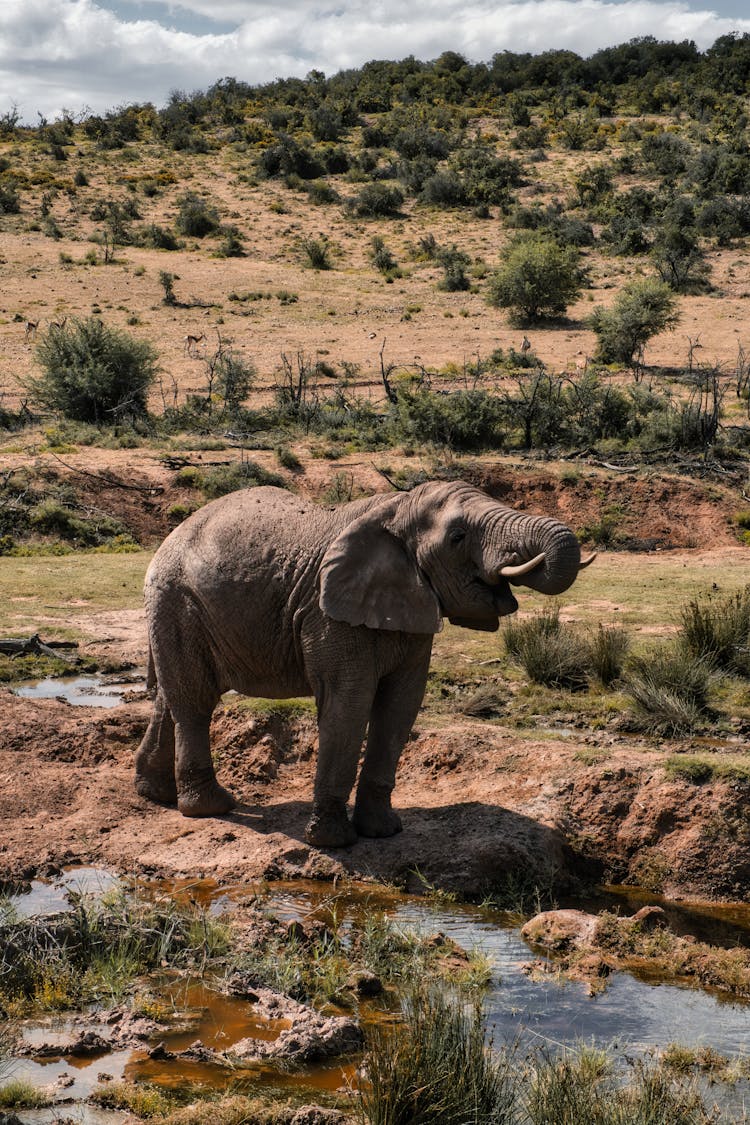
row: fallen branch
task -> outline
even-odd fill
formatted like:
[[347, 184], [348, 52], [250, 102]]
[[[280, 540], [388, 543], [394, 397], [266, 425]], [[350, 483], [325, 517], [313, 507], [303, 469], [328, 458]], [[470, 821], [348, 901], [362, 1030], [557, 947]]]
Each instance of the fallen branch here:
[[28, 638], [10, 638], [0, 639], [0, 654], [13, 657], [23, 655], [43, 655], [54, 658], [66, 660], [71, 659], [59, 650], [66, 649], [78, 649], [77, 642], [57, 641], [43, 642], [37, 633]]
[[126, 483], [107, 473], [96, 473], [86, 470], [77, 468], [65, 462], [57, 455], [52, 452], [51, 456], [67, 469], [68, 471], [97, 480], [109, 486], [153, 495], [164, 493], [164, 487], [159, 485], [138, 485]]

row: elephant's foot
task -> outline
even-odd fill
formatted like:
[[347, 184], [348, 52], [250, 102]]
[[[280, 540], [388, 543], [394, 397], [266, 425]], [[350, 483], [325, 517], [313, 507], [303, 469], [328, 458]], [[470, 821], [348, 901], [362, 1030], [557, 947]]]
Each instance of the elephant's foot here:
[[305, 830], [305, 838], [309, 844], [319, 847], [331, 848], [348, 847], [355, 843], [358, 837], [357, 832], [348, 818], [345, 805], [341, 803], [324, 807], [314, 806], [312, 814]]
[[174, 806], [178, 801], [176, 782], [173, 774], [140, 772], [136, 774], [135, 788], [139, 795], [157, 804]]
[[393, 810], [390, 804], [390, 793], [385, 798], [371, 798], [367, 799], [358, 797], [354, 808], [353, 823], [359, 835], [372, 838], [380, 838], [394, 835], [402, 830], [402, 824], [400, 816]]
[[184, 789], [180, 792], [177, 804], [179, 812], [184, 816], [197, 818], [204, 817], [221, 816], [231, 811], [235, 807], [236, 802], [232, 794], [215, 781], [211, 786], [203, 787], [199, 790]]

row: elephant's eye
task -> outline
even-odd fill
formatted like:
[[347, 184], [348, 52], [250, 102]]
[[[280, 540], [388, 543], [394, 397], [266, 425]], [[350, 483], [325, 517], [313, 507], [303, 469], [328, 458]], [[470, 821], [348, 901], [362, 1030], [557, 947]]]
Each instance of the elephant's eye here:
[[462, 528], [454, 528], [449, 534], [449, 539], [450, 543], [455, 545], [464, 541], [466, 537], [466, 531]]

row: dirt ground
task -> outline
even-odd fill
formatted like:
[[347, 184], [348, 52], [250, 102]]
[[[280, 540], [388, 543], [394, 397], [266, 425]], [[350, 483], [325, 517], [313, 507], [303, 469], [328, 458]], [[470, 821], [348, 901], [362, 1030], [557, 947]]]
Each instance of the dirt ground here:
[[[215, 717], [213, 736], [220, 777], [233, 788], [239, 803], [235, 812], [221, 818], [194, 821], [137, 797], [133, 784], [133, 755], [146, 724], [150, 702], [138, 697], [115, 709], [77, 708], [56, 700], [30, 701], [0, 691], [0, 878], [7, 880], [56, 873], [63, 865], [90, 864], [158, 876], [213, 877], [220, 881], [292, 878], [372, 877], [417, 889], [423, 879], [437, 887], [477, 896], [515, 886], [528, 893], [534, 885], [563, 894], [592, 879], [645, 884], [673, 896], [744, 899], [750, 891], [746, 787], [722, 781], [701, 786], [667, 779], [661, 764], [664, 750], [608, 733], [598, 738], [585, 730], [560, 739], [522, 737], [493, 724], [462, 719], [438, 730], [419, 724], [401, 762], [394, 799], [405, 829], [391, 840], [360, 840], [352, 849], [324, 852], [306, 845], [303, 834], [311, 797], [316, 733], [312, 719], [260, 718], [230, 707]], [[586, 765], [587, 753], [599, 741], [609, 749], [606, 763]], [[142, 635], [141, 620], [131, 624]]]

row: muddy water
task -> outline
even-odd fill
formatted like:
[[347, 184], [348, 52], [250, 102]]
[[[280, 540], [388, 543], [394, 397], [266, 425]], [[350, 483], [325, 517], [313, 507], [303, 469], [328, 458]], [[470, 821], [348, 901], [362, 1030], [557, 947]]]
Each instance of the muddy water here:
[[81, 676], [50, 677], [37, 681], [20, 684], [13, 688], [14, 693], [21, 697], [33, 699], [55, 699], [62, 700], [74, 706], [93, 706], [107, 708], [112, 708], [123, 702], [124, 696], [136, 688], [143, 689], [145, 677], [124, 679], [114, 676], [85, 675]]
[[[575, 1046], [583, 1042], [637, 1054], [675, 1041], [686, 1046], [710, 1046], [724, 1055], [746, 1054], [750, 1046], [750, 1006], [677, 985], [642, 980], [625, 973], [615, 973], [602, 994], [589, 998], [584, 984], [560, 980], [554, 973], [533, 981], [521, 970], [524, 963], [537, 958], [507, 915], [454, 904], [433, 904], [425, 899], [380, 892], [364, 886], [337, 893], [320, 884], [237, 885], [218, 889], [212, 882], [181, 882], [159, 885], [157, 890], [200, 901], [217, 912], [245, 899], [260, 897], [265, 908], [284, 920], [319, 918], [343, 928], [367, 911], [383, 911], [399, 925], [428, 934], [440, 931], [467, 949], [479, 949], [491, 962], [494, 977], [486, 995], [488, 1026], [495, 1044]], [[186, 1060], [153, 1060], [145, 1051], [129, 1049], [84, 1059], [18, 1060], [13, 1074], [46, 1086], [66, 1075], [73, 1082], [57, 1096], [78, 1099], [86, 1096], [103, 1075], [181, 1087], [191, 1083], [203, 1087], [254, 1090], [266, 1088], [334, 1090], [353, 1081], [355, 1066], [337, 1064], [292, 1071], [266, 1061], [238, 1071]], [[161, 1036], [167, 1049], [179, 1052], [199, 1040], [207, 1047], [224, 1050], [245, 1037], [273, 1040], [286, 1024], [257, 1019], [250, 1003], [221, 995], [209, 982], [164, 978], [161, 993], [178, 1011], [191, 1013], [190, 1026]], [[725, 945], [750, 944], [750, 907], [690, 907], [658, 901], [670, 909], [674, 928]], [[113, 882], [108, 874], [84, 868], [55, 884], [33, 884], [27, 893], [14, 897], [14, 905], [25, 914], [61, 909], [67, 887], [104, 888]], [[34, 1043], [74, 1032], [71, 1023], [61, 1018], [28, 1025], [24, 1035]], [[597, 906], [619, 903], [625, 914], [656, 897], [640, 895], [631, 888], [609, 888]], [[370, 1005], [359, 1012], [363, 1022], [382, 1018], [382, 1010]]]

